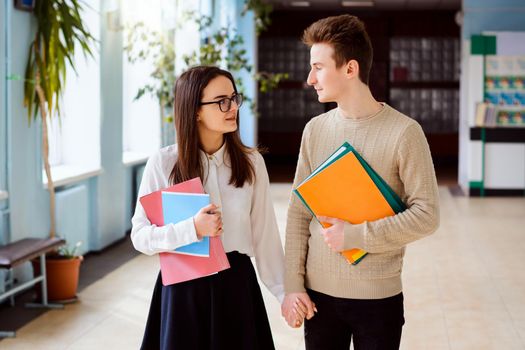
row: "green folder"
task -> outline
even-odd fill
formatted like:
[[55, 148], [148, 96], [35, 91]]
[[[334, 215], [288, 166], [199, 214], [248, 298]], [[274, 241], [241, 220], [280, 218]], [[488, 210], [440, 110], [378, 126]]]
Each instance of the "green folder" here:
[[[401, 199], [391, 188], [375, 171], [363, 158], [348, 142], [344, 142], [344, 144], [337, 149], [328, 159], [316, 168], [303, 182], [305, 182], [349, 152], [353, 152], [370, 177], [376, 185], [393, 210], [396, 214], [405, 210], [406, 206]], [[294, 190], [295, 194], [300, 198], [307, 207], [308, 206], [297, 191]]]

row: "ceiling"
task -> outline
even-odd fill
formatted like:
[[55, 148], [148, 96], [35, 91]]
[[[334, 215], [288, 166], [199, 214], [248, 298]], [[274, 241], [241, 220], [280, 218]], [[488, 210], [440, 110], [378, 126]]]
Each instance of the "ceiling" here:
[[[461, 0], [361, 0], [357, 1], [325, 0], [309, 0], [305, 1], [289, 0], [267, 0], [267, 2], [272, 4], [277, 9], [301, 9], [303, 10], [314, 9], [318, 10], [323, 9], [331, 10], [336, 9], [350, 9], [355, 8], [375, 10], [461, 10]], [[353, 3], [358, 6], [352, 6], [348, 7], [342, 6], [343, 2]], [[294, 4], [300, 5], [302, 6], [294, 6]]]

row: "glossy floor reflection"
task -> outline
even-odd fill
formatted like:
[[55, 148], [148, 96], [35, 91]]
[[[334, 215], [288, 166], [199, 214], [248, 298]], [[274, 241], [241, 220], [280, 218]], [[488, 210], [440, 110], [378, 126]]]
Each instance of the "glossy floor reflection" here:
[[[440, 187], [442, 225], [436, 234], [410, 245], [407, 250], [403, 274], [406, 324], [404, 328], [401, 348], [413, 350], [430, 349], [476, 350], [491, 349], [525, 349], [525, 220], [525, 198], [471, 198], [451, 196], [447, 188]], [[47, 312], [19, 330], [16, 339], [7, 339], [0, 342], [1, 349], [137, 349], [140, 343], [152, 289], [158, 269], [157, 257], [138, 256], [80, 292], [80, 302], [60, 310]], [[293, 330], [287, 327], [280, 315], [280, 305], [263, 287], [264, 295], [277, 349], [303, 349], [302, 329]], [[273, 184], [272, 189], [279, 226], [284, 229], [286, 209], [291, 184]]]

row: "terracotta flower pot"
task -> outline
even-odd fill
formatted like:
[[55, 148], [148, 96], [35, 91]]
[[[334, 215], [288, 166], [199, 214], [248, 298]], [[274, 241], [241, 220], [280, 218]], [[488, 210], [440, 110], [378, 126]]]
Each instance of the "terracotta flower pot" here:
[[71, 259], [56, 259], [52, 258], [46, 260], [47, 283], [48, 299], [51, 301], [69, 300], [76, 299], [76, 294], [78, 285], [80, 265], [83, 257], [76, 257]]
[[[80, 256], [68, 259], [52, 257], [47, 257], [46, 262], [47, 285], [48, 301], [69, 302], [76, 300], [76, 295], [79, 278], [80, 265], [84, 257]], [[40, 266], [37, 260], [33, 260], [33, 266], [36, 276], [40, 274]], [[41, 300], [40, 285], [36, 286], [37, 298]]]

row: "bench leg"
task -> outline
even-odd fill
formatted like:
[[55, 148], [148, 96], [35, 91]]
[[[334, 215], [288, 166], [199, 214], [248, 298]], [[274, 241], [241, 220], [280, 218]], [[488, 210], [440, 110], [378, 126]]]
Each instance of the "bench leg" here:
[[[11, 287], [11, 289], [14, 285], [14, 272], [12, 268], [10, 268], [7, 272], [7, 277], [5, 285], [7, 290], [7, 287]], [[15, 331], [0, 331], [0, 338], [13, 338], [17, 335]], [[13, 293], [9, 298], [11, 307], [15, 307], [15, 302], [14, 295]]]
[[[12, 269], [10, 269], [10, 283], [12, 287], [14, 284], [14, 273]], [[10, 303], [13, 308], [15, 305], [15, 298], [14, 293], [10, 298]]]
[[49, 303], [47, 293], [47, 276], [46, 272], [45, 253], [40, 256], [40, 266], [41, 274], [42, 278], [41, 283], [42, 303], [26, 303], [26, 307], [35, 308], [48, 308], [59, 309], [64, 308], [64, 305], [62, 304]]
[[16, 336], [16, 332], [12, 331], [0, 331], [0, 338], [14, 338]]
[[[39, 260], [40, 258], [40, 263], [41, 275], [31, 280], [21, 284], [22, 285], [14, 287], [14, 275], [11, 268], [8, 272], [8, 276], [7, 283], [12, 287], [11, 290], [3, 294], [3, 298], [10, 298], [11, 305], [14, 305], [14, 297], [16, 293], [38, 283], [41, 283], [42, 303], [26, 303], [26, 307], [39, 308], [43, 308], [60, 309], [65, 308], [63, 304], [48, 303], [47, 286], [47, 278], [46, 271], [45, 254], [41, 254]], [[16, 337], [16, 332], [12, 331], [0, 331], [0, 338], [12, 337]]]
[[[13, 287], [14, 285], [14, 272], [12, 268], [10, 268], [9, 270], [8, 268], [7, 274], [6, 287]], [[14, 307], [15, 305], [14, 293], [10, 298], [10, 303], [11, 307]]]

